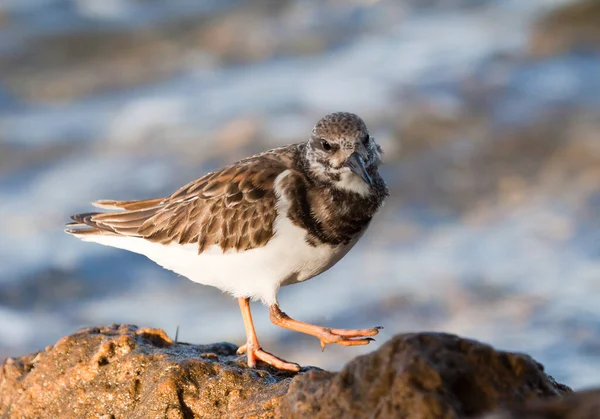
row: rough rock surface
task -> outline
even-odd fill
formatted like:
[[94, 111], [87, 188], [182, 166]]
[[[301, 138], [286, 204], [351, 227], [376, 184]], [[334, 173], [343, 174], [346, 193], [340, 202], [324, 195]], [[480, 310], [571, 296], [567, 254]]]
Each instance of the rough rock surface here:
[[483, 419], [595, 419], [600, 418], [600, 389], [579, 392], [564, 398], [544, 402], [536, 401], [508, 411], [495, 412], [484, 416]]
[[236, 345], [224, 343], [203, 346], [173, 342], [162, 330], [142, 329], [128, 325], [84, 329], [37, 353], [5, 361], [0, 370], [0, 418], [80, 418], [84, 417], [129, 418], [255, 417], [316, 418], [360, 417], [447, 418], [475, 416], [498, 408], [570, 393], [570, 389], [545, 374], [542, 366], [526, 355], [496, 351], [487, 345], [446, 334], [424, 333], [398, 335], [374, 352], [352, 360], [339, 374], [307, 368], [297, 375], [279, 372], [267, 367], [251, 370], [246, 367], [244, 357], [235, 355]]
[[282, 399], [279, 411], [284, 417], [335, 418], [343, 411], [345, 417], [362, 418], [372, 417], [383, 418], [457, 418], [475, 416], [510, 404], [521, 404], [528, 400], [560, 396], [572, 392], [568, 387], [557, 383], [549, 376], [545, 374], [542, 366], [527, 355], [497, 351], [488, 345], [447, 334], [435, 333], [399, 334], [384, 345], [377, 351], [353, 360], [339, 373], [311, 371], [292, 380], [287, 396]]
[[272, 417], [278, 399], [286, 393], [292, 375], [269, 370], [251, 370], [246, 368], [242, 357], [235, 356], [236, 346], [227, 342], [210, 345], [191, 345], [173, 342], [162, 330], [142, 329], [127, 325], [85, 329], [64, 338], [44, 351], [17, 359], [7, 359], [0, 372], [0, 418], [171, 418], [212, 417]]

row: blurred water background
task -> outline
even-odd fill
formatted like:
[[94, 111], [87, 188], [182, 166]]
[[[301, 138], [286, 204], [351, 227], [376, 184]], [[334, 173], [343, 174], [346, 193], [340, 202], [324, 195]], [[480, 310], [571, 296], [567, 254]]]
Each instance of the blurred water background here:
[[281, 289], [281, 308], [297, 319], [346, 328], [385, 325], [377, 343], [365, 348], [328, 347], [322, 354], [316, 339], [271, 326], [265, 308], [253, 305], [261, 345], [287, 359], [333, 369], [400, 332], [430, 330], [451, 332], [482, 340], [506, 350], [527, 352], [543, 363], [553, 377], [577, 388], [600, 383], [600, 1], [534, 0], [273, 1], [123, 0], [0, 0], [0, 357], [19, 355], [46, 346], [82, 326], [122, 323], [164, 328], [172, 337], [180, 324], [180, 340], [199, 343], [227, 340], [242, 344], [245, 335], [237, 303], [228, 296], [168, 273], [141, 256], [76, 240], [61, 231], [70, 214], [90, 210], [89, 202], [98, 199], [140, 199], [166, 195], [205, 172], [264, 149], [306, 139], [313, 124], [325, 113], [342, 110], [360, 113], [386, 152], [383, 173], [393, 194], [359, 245], [333, 269], [310, 282]]

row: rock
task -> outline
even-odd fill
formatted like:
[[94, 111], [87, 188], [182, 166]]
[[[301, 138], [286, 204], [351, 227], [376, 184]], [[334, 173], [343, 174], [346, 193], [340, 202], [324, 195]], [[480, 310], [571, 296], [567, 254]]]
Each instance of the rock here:
[[570, 388], [556, 382], [544, 372], [543, 367], [527, 355], [497, 351], [488, 345], [447, 334], [435, 333], [399, 334], [375, 352], [352, 360], [340, 373], [320, 372], [315, 371], [295, 377], [290, 386], [288, 393], [281, 401], [278, 412], [282, 417], [291, 418], [300, 417], [323, 418], [347, 417], [360, 418], [374, 417], [381, 418], [453, 418], [468, 417], [484, 413], [509, 404], [521, 404], [529, 400], [561, 396], [571, 392]]
[[191, 345], [173, 342], [162, 330], [142, 329], [129, 325], [113, 326], [85, 329], [64, 338], [46, 350], [17, 359], [7, 359], [0, 372], [0, 418], [80, 418], [85, 417], [148, 418], [233, 417], [249, 416], [259, 418], [273, 418], [277, 400], [286, 393], [292, 375], [270, 369], [250, 370], [245, 366], [244, 357], [235, 355], [236, 346], [229, 343], [206, 345]]
[[244, 356], [235, 356], [236, 346], [229, 343], [198, 345], [173, 342], [162, 330], [113, 325], [82, 330], [39, 352], [16, 359], [8, 358], [0, 370], [0, 418], [78, 418], [83, 417], [128, 418], [189, 418], [193, 417], [312, 418], [364, 417], [391, 418], [453, 418], [479, 415], [500, 408], [548, 398], [558, 398], [572, 391], [544, 373], [542, 366], [526, 355], [496, 351], [487, 345], [448, 334], [422, 333], [398, 335], [374, 352], [351, 361], [341, 372], [335, 373], [304, 367], [300, 374], [283, 373], [268, 367], [247, 369]]
[[577, 49], [585, 49], [595, 51], [600, 51], [600, 2], [596, 0], [583, 0], [575, 2], [569, 2], [545, 15], [536, 23], [531, 40], [530, 51], [535, 56], [547, 56]]
[[497, 412], [485, 415], [482, 419], [597, 419], [600, 415], [600, 389], [579, 392], [564, 398], [549, 401], [529, 403], [522, 407], [514, 408], [509, 411]]

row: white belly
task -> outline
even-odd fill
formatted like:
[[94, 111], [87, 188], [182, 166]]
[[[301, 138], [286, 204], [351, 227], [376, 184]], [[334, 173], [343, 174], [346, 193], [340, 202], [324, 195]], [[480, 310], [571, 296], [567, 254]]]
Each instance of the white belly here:
[[199, 283], [216, 287], [237, 297], [248, 297], [268, 305], [276, 303], [276, 294], [280, 286], [287, 285], [307, 280], [327, 270], [341, 259], [357, 242], [358, 237], [346, 246], [322, 246], [314, 247], [307, 244], [305, 239], [306, 231], [293, 225], [287, 217], [281, 217], [276, 224], [276, 234], [264, 247], [238, 252], [231, 250], [225, 253], [216, 245], [198, 255], [198, 246], [194, 244], [181, 245], [177, 244], [164, 245], [133, 237], [115, 236], [81, 236], [84, 240], [127, 250], [144, 255], [163, 267]]

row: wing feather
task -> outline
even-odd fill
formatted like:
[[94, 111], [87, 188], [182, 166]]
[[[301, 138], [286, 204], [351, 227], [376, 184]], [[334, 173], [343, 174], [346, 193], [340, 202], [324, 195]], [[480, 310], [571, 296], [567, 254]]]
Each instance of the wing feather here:
[[290, 157], [280, 159], [277, 154], [265, 153], [208, 174], [186, 185], [168, 197], [147, 200], [125, 201], [101, 200], [94, 203], [98, 207], [125, 210], [117, 212], [77, 214], [73, 216], [74, 223], [70, 224], [67, 232], [77, 235], [92, 234], [107, 234], [139, 237], [164, 244], [197, 244], [199, 253], [215, 245], [219, 245], [223, 251], [234, 249], [238, 251], [264, 246], [273, 235], [274, 222], [277, 215], [274, 185], [276, 177], [289, 168]]
[[103, 209], [114, 209], [131, 210], [135, 210], [147, 208], [159, 205], [164, 198], [155, 198], [157, 199], [137, 200], [120, 201], [112, 200], [99, 200], [92, 203], [93, 206]]

